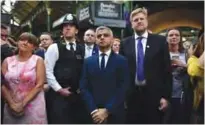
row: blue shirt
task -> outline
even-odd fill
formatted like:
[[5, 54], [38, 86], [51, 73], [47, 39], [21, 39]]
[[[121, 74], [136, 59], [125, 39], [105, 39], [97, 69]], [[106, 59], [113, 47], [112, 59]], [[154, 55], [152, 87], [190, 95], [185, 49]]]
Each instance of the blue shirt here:
[[44, 60], [45, 54], [45, 50], [44, 49], [40, 49], [40, 48], [36, 50], [35, 53], [37, 55], [43, 58]]

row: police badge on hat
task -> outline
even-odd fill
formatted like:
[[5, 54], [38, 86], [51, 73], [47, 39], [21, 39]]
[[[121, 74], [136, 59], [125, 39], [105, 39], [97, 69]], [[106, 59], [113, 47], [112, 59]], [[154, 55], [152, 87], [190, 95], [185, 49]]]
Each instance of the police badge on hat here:
[[73, 18], [72, 14], [68, 14], [66, 18], [66, 19], [70, 21], [71, 20], [73, 20]]

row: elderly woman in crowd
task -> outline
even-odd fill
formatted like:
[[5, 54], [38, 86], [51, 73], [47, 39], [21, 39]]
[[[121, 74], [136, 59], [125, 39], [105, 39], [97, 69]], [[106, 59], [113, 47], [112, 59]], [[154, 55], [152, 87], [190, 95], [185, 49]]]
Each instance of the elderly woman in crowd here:
[[42, 58], [33, 54], [33, 52], [38, 45], [37, 42], [37, 38], [32, 34], [25, 32], [20, 35], [18, 42], [18, 52], [16, 55], [9, 57], [5, 59], [2, 65], [2, 72], [5, 78], [6, 83], [2, 84], [2, 93], [4, 98], [6, 102], [4, 109], [4, 116], [3, 123], [6, 124], [46, 124], [47, 122], [44, 94], [43, 90], [43, 86], [45, 79], [45, 69], [44, 62]]
[[193, 122], [203, 124], [204, 122], [204, 30], [202, 29], [199, 34], [198, 39], [198, 41], [195, 46], [191, 46], [190, 50], [189, 51], [190, 55], [191, 55], [189, 59], [188, 60], [188, 74], [192, 77], [192, 81], [194, 89], [194, 98], [193, 105], [194, 113], [196, 117], [195, 117]]

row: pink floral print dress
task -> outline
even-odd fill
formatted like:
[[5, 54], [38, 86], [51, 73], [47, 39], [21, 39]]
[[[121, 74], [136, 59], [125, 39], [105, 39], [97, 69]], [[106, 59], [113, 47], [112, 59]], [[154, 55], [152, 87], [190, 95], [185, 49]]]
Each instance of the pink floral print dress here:
[[[13, 98], [18, 101], [22, 101], [35, 86], [36, 84], [36, 69], [37, 61], [39, 57], [35, 55], [32, 55], [27, 61], [23, 62], [18, 61], [16, 54], [15, 56], [9, 57], [6, 59], [8, 66], [8, 70], [4, 76], [7, 82], [6, 85], [10, 91]], [[37, 94], [33, 100], [29, 102], [29, 103], [24, 109], [24, 115], [19, 117], [12, 115], [11, 111], [6, 103], [4, 110], [4, 116], [3, 123], [6, 124], [47, 124], [47, 119], [44, 94], [43, 88], [42, 91]]]

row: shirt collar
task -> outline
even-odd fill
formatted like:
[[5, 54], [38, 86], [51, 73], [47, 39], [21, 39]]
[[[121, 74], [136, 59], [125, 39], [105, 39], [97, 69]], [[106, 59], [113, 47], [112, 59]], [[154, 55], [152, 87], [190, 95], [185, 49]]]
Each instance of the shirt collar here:
[[85, 48], [91, 47], [89, 48], [93, 49], [94, 48], [94, 44], [93, 44], [89, 46], [86, 44], [85, 43]]
[[[111, 53], [111, 49], [109, 49], [106, 53], [105, 51], [106, 56], [108, 56], [109, 57]], [[100, 57], [103, 52], [99, 50], [99, 55]]]
[[[148, 31], [146, 30], [142, 35], [142, 37], [147, 39], [148, 37]], [[137, 37], [141, 37], [135, 33], [135, 40], [139, 38]]]
[[67, 40], [65, 40], [67, 46], [68, 45], [70, 44], [68, 43], [73, 43], [74, 46], [76, 46], [76, 41], [71, 42]]

